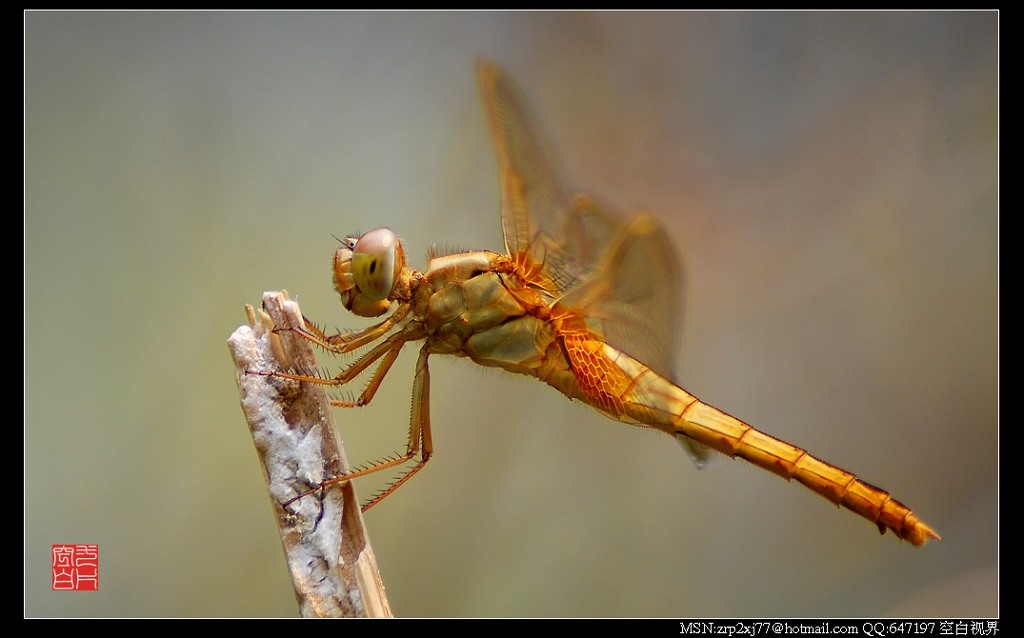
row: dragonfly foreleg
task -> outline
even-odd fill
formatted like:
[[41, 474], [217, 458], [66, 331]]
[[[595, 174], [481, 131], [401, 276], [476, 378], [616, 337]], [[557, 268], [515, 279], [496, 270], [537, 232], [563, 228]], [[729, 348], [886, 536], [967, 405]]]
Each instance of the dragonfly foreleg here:
[[288, 379], [305, 383], [329, 386], [341, 386], [350, 382], [374, 363], [383, 357], [383, 360], [374, 373], [367, 387], [356, 402], [330, 401], [337, 407], [353, 407], [367, 404], [372, 398], [383, 379], [396, 359], [408, 337], [402, 333], [396, 333], [365, 354], [334, 377], [324, 377], [306, 374], [273, 371], [269, 372], [250, 372], [257, 375]]
[[372, 342], [386, 334], [400, 322], [408, 313], [409, 305], [402, 305], [383, 321], [375, 325], [359, 330], [335, 334], [329, 336], [308, 319], [303, 317], [305, 329], [295, 328], [281, 328], [276, 330], [293, 331], [301, 337], [334, 354], [345, 354]]

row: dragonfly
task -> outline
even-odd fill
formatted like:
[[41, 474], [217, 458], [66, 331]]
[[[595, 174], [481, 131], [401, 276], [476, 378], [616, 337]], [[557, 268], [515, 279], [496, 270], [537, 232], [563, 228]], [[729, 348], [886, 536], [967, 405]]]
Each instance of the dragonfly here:
[[370, 347], [336, 376], [275, 371], [253, 373], [326, 386], [344, 386], [372, 368], [366, 387], [355, 400], [331, 400], [337, 408], [368, 405], [405, 345], [422, 341], [415, 366], [409, 436], [405, 452], [325, 481], [287, 502], [285, 506], [319, 490], [381, 470], [411, 465], [404, 474], [363, 506], [364, 512], [400, 487], [425, 466], [432, 454], [429, 358], [433, 355], [451, 355], [538, 379], [616, 420], [669, 434], [701, 468], [713, 451], [741, 459], [806, 487], [916, 546], [941, 537], [911, 510], [886, 492], [796, 446], [777, 439], [696, 398], [675, 383], [671, 360], [679, 334], [682, 281], [680, 264], [668, 234], [655, 215], [646, 211], [625, 216], [588, 194], [570, 194], [563, 188], [560, 164], [516, 82], [492, 60], [478, 60], [477, 75], [483, 107], [498, 161], [501, 223], [506, 252], [478, 251], [431, 255], [425, 271], [410, 269], [397, 233], [385, 227], [342, 240], [333, 260], [333, 284], [345, 308], [359, 317], [387, 317], [368, 328], [328, 335], [307, 319], [298, 334], [332, 354], [345, 354]]

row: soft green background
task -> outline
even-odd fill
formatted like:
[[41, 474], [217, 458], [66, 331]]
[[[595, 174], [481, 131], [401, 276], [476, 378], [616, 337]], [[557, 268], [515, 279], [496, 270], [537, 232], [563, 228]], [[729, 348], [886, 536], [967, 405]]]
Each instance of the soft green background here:
[[[997, 265], [997, 13], [73, 13], [26, 14], [25, 613], [32, 616], [293, 616], [296, 607], [258, 465], [239, 406], [226, 340], [264, 290], [287, 288], [308, 315], [331, 326], [360, 327], [336, 302], [328, 274], [336, 236], [386, 225], [398, 230], [419, 267], [429, 246], [501, 249], [495, 164], [475, 92], [474, 57], [484, 53], [504, 63], [526, 89], [564, 157], [573, 180], [624, 207], [657, 210], [683, 254], [688, 271], [687, 314], [678, 377], [697, 396], [890, 490], [942, 533], [943, 541], [916, 550], [801, 488], [724, 457], [699, 473], [669, 438], [616, 424], [536, 381], [437, 357], [432, 361], [435, 459], [418, 477], [366, 517], [393, 609], [403, 616], [976, 616], [997, 614], [998, 523]], [[399, 360], [371, 408], [338, 415], [352, 461], [370, 461], [405, 445], [414, 349]], [[50, 544], [99, 543], [101, 590], [86, 594], [49, 591]]]

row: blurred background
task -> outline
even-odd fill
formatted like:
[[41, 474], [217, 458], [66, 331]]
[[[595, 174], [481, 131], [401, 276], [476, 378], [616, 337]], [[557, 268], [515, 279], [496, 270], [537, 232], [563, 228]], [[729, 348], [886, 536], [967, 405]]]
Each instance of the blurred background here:
[[[429, 246], [501, 250], [496, 169], [474, 82], [475, 56], [492, 56], [518, 79], [562, 155], [572, 181], [627, 210], [647, 208], [660, 214], [685, 262], [689, 287], [677, 379], [696, 396], [889, 490], [941, 533], [944, 540], [916, 549], [802, 488], [724, 456], [699, 472], [668, 437], [619, 425], [536, 381], [437, 356], [431, 360], [435, 458], [421, 474], [366, 516], [392, 607], [401, 616], [989, 616], [997, 614], [998, 552], [998, 13], [986, 12], [896, 13], [402, 13], [32, 12], [25, 14], [25, 611], [28, 616], [293, 616], [298, 612], [264, 484], [240, 406], [226, 340], [265, 290], [287, 289], [307, 315], [331, 327], [360, 328], [368, 323], [345, 313], [330, 285], [334, 237], [387, 225], [401, 233], [411, 262], [422, 268]], [[350, 460], [359, 464], [404, 448], [415, 347], [398, 360], [370, 408], [336, 414]], [[50, 591], [50, 545], [98, 543], [101, 589], [93, 594]], [[356, 489], [366, 498], [377, 488], [369, 478]]]

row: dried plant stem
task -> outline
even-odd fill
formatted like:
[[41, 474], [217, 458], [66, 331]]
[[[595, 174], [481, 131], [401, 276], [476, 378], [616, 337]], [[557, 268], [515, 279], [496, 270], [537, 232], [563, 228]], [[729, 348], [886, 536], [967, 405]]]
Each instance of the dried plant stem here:
[[245, 306], [250, 321], [233, 332], [227, 343], [235, 363], [242, 408], [248, 422], [270, 495], [302, 617], [388, 617], [392, 615], [351, 482], [303, 497], [284, 509], [281, 504], [312, 486], [349, 469], [337, 437], [327, 397], [322, 387], [247, 373], [272, 370], [311, 371], [317, 368], [310, 344], [290, 331], [273, 332], [274, 327], [304, 327], [300, 310], [285, 292], [266, 292], [259, 315], [249, 306]]

